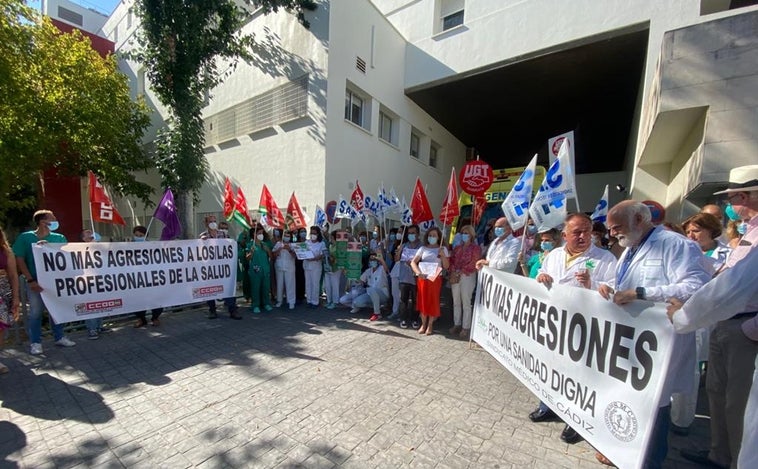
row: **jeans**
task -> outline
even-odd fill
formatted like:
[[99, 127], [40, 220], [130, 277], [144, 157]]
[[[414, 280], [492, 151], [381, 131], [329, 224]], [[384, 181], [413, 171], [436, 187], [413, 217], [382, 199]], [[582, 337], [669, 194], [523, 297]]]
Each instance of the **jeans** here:
[[[41, 331], [42, 317], [45, 306], [40, 293], [32, 291], [27, 284], [26, 291], [29, 304], [28, 325], [28, 332], [31, 343], [41, 343]], [[63, 325], [57, 324], [56, 325], [51, 315], [50, 319], [53, 335], [55, 341], [60, 340], [64, 335]]]
[[660, 469], [666, 457], [668, 449], [668, 437], [671, 420], [670, 414], [671, 406], [669, 405], [658, 409], [654, 425], [652, 430], [648, 447], [643, 464], [643, 469]]
[[400, 282], [401, 299], [400, 301], [403, 311], [402, 320], [409, 322], [418, 320], [419, 316], [416, 305], [417, 299], [417, 292], [415, 284], [409, 284]]
[[96, 318], [94, 319], [89, 319], [85, 320], [85, 325], [88, 331], [90, 332], [94, 331], [96, 334], [102, 326], [103, 320], [102, 318]]
[[[224, 304], [230, 314], [234, 314], [237, 309], [236, 301], [236, 297], [223, 298]], [[217, 312], [216, 305], [216, 299], [210, 300], [206, 303], [209, 309], [210, 313], [214, 314]]]

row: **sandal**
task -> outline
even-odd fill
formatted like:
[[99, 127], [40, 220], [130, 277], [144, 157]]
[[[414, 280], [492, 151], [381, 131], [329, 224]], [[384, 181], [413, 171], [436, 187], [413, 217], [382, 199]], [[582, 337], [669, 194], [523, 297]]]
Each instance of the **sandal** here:
[[601, 453], [600, 452], [596, 452], [595, 456], [596, 460], [602, 464], [607, 466], [616, 467], [614, 463], [611, 461], [605, 456]]

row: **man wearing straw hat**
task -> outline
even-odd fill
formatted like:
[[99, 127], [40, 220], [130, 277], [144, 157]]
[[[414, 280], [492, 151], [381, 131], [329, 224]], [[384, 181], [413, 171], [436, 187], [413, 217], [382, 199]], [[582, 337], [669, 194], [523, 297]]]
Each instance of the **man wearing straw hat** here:
[[[694, 330], [690, 325], [701, 323], [707, 325], [718, 321], [711, 334], [709, 350], [709, 362], [706, 385], [709, 401], [711, 436], [710, 450], [694, 451], [683, 449], [681, 454], [686, 459], [713, 467], [735, 467], [743, 438], [743, 423], [748, 420], [745, 412], [752, 384], [758, 347], [758, 300], [755, 295], [755, 277], [736, 278], [732, 288], [738, 289], [742, 282], [752, 285], [753, 295], [741, 303], [740, 311], [732, 311], [727, 307], [712, 308], [707, 300], [687, 305], [676, 315], [676, 311], [681, 303], [671, 299], [670, 315], [678, 332]], [[713, 195], [724, 194], [733, 211], [739, 216], [743, 224], [741, 239], [721, 270], [731, 269], [753, 251], [758, 243], [758, 164], [731, 169], [728, 188]], [[758, 443], [754, 441], [745, 450], [755, 450]], [[741, 461], [757, 457], [741, 455]], [[726, 312], [731, 315], [720, 321]], [[756, 467], [743, 464], [739, 467]]]

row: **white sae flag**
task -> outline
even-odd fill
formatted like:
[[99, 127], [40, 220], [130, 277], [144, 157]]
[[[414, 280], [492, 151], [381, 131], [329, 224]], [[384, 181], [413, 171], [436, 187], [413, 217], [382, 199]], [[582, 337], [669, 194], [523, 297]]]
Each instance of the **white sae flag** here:
[[348, 210], [349, 204], [340, 193], [338, 205], [337, 203], [334, 219], [339, 219], [350, 218], [350, 214]]
[[539, 233], [559, 226], [563, 223], [567, 213], [566, 203], [568, 194], [572, 192], [573, 184], [568, 152], [560, 152], [559, 156], [550, 167], [543, 180], [538, 192], [535, 196], [529, 209], [529, 215], [533, 219]]
[[325, 211], [318, 205], [316, 205], [315, 210], [315, 225], [322, 229], [322, 230], [326, 229], [327, 223], [327, 217]]
[[605, 223], [607, 219], [609, 203], [608, 192], [608, 185], [606, 185], [604, 191], [602, 198], [599, 201], [591, 217], [593, 222], [598, 222]]
[[528, 216], [530, 203], [533, 191], [533, 184], [536, 167], [537, 155], [536, 153], [531, 161], [507, 196], [505, 200], [501, 205], [504, 215], [508, 220], [509, 224], [514, 231], [518, 230], [526, 224]]
[[412, 217], [412, 211], [406, 202], [405, 198], [403, 196], [401, 207], [401, 224], [404, 226], [409, 226], [413, 224]]

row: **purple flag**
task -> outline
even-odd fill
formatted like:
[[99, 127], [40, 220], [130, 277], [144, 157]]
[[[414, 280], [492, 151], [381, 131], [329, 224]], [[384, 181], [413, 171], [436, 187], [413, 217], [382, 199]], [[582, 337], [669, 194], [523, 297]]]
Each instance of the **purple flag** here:
[[161, 234], [160, 241], [176, 239], [181, 233], [181, 227], [180, 223], [174, 202], [173, 194], [171, 190], [167, 189], [156, 210], [153, 216], [164, 223], [164, 227]]

